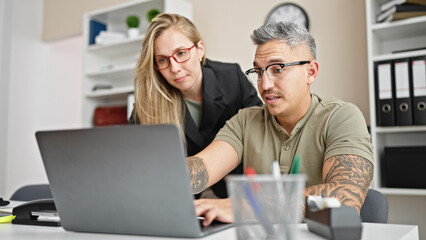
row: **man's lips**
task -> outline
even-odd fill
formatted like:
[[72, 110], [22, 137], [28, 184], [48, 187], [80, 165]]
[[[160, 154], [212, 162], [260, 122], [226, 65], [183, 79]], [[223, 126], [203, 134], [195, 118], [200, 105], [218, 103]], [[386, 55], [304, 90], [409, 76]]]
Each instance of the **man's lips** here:
[[269, 97], [266, 97], [267, 100], [274, 100], [280, 98], [279, 96], [273, 96]]
[[281, 97], [278, 95], [273, 95], [267, 94], [269, 95], [264, 95], [264, 97], [267, 103], [274, 103], [280, 99]]

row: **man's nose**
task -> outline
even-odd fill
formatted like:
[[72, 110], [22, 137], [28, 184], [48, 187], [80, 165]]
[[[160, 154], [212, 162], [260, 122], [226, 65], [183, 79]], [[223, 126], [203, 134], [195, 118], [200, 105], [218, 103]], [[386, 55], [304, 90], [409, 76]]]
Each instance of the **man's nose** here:
[[265, 90], [271, 89], [274, 85], [275, 84], [273, 80], [271, 80], [266, 72], [265, 72], [260, 76], [261, 78], [261, 83], [260, 83], [262, 88]]

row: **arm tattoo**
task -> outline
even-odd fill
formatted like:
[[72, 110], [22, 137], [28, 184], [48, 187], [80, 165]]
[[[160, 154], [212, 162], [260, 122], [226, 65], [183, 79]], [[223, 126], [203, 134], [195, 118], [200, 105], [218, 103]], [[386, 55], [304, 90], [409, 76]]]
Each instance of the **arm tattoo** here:
[[354, 155], [340, 155], [329, 158], [327, 161], [332, 161], [330, 170], [323, 176], [324, 184], [317, 185], [307, 188], [305, 193], [308, 195], [320, 195], [326, 197], [336, 197], [344, 205], [355, 207], [359, 212], [363, 203], [373, 176], [373, 166], [371, 162], [361, 157]]
[[191, 157], [186, 158], [187, 164], [187, 169], [190, 176], [190, 182], [194, 193], [199, 193], [206, 188], [209, 178], [208, 172], [207, 171], [203, 162], [203, 159], [195, 156], [191, 156]]

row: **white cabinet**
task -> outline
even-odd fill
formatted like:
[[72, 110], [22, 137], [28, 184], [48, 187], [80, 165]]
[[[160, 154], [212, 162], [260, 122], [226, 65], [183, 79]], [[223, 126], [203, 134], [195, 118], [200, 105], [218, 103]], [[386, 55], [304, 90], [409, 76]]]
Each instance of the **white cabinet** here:
[[[426, 146], [426, 126], [395, 126], [385, 127], [377, 126], [376, 121], [375, 83], [374, 72], [374, 62], [413, 57], [426, 55], [426, 16], [412, 18], [396, 21], [384, 23], [376, 23], [376, 17], [380, 10], [380, 5], [390, 0], [366, 0], [367, 45], [368, 47], [368, 78], [369, 82], [370, 120], [373, 149], [375, 157], [375, 175], [373, 183], [373, 187], [378, 189], [385, 194], [408, 195], [426, 195], [426, 189], [406, 189], [386, 188], [381, 180], [381, 174], [380, 167], [383, 160], [384, 152], [384, 147], [415, 146]], [[411, 51], [405, 51], [411, 49]], [[426, 155], [424, 160], [426, 161]]]
[[[161, 12], [177, 13], [186, 17], [192, 20], [192, 4], [184, 0], [136, 0], [123, 4], [91, 12], [85, 14], [83, 20], [83, 40], [84, 44], [83, 51], [83, 103], [82, 124], [85, 128], [93, 126], [93, 116], [95, 108], [99, 106], [108, 106], [127, 105], [128, 95], [132, 93], [134, 88], [134, 69], [140, 53], [142, 41], [147, 28], [149, 24], [146, 16], [148, 11], [152, 9], [157, 9]], [[126, 36], [124, 39], [106, 44], [89, 44], [91, 31], [90, 25], [92, 20], [104, 24], [107, 31], [118, 32], [125, 34], [127, 33], [126, 17], [130, 15], [135, 15], [139, 16], [140, 22], [139, 29], [141, 34], [137, 37], [131, 39]], [[97, 86], [97, 90], [93, 90]]]

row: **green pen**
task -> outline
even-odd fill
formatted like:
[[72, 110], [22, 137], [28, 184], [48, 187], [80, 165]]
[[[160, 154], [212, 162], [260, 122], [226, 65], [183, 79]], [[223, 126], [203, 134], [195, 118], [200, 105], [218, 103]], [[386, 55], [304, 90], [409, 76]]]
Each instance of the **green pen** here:
[[296, 155], [295, 155], [293, 163], [293, 166], [290, 173], [293, 174], [297, 174], [299, 171], [300, 164], [301, 160], [300, 156]]

